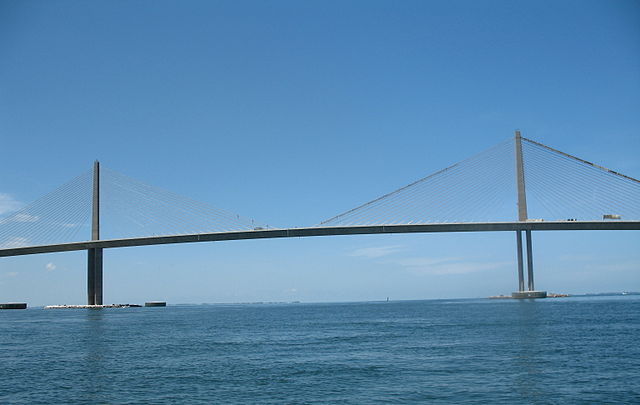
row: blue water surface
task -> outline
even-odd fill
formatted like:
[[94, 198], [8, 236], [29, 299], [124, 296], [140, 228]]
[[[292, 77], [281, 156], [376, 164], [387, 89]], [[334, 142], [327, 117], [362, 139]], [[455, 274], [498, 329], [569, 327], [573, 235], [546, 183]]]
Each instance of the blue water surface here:
[[637, 295], [620, 297], [560, 298], [541, 300], [445, 300], [320, 304], [265, 304], [173, 306], [157, 308], [46, 310], [39, 308], [0, 311], [0, 404], [338, 404], [489, 403], [559, 404], [574, 403], [640, 403], [640, 299]]

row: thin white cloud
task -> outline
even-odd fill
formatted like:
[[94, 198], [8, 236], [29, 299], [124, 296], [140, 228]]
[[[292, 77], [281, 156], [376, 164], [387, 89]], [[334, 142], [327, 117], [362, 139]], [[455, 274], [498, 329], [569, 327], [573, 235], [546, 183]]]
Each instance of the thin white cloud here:
[[7, 219], [8, 221], [15, 222], [35, 222], [39, 220], [39, 217], [25, 213], [19, 213], [14, 215]]
[[12, 212], [22, 208], [23, 204], [13, 198], [10, 194], [4, 193], [0, 193], [0, 215], [4, 215], [4, 214]]
[[413, 257], [399, 260], [398, 264], [405, 267], [418, 267], [422, 268], [426, 267], [437, 266], [447, 263], [456, 262], [463, 260], [463, 259], [455, 257], [434, 258], [430, 257]]
[[16, 272], [9, 272], [4, 274], [8, 277], [15, 277], [19, 274]]
[[56, 269], [57, 267], [54, 263], [48, 262], [45, 267], [47, 271], [52, 271]]
[[496, 269], [513, 264], [510, 262], [483, 262], [471, 261], [460, 258], [409, 258], [398, 261], [399, 264], [411, 272], [419, 274], [445, 275], [464, 274]]
[[390, 255], [403, 250], [403, 247], [400, 245], [392, 245], [390, 246], [385, 246], [365, 248], [357, 249], [349, 254], [349, 256], [358, 257], [373, 258], [377, 258]]
[[592, 254], [565, 254], [559, 256], [559, 259], [565, 261], [574, 262], [578, 261], [583, 262], [585, 261], [590, 262], [596, 259], [596, 258], [597, 257]]
[[24, 247], [29, 245], [29, 241], [27, 238], [21, 237], [13, 237], [8, 239], [3, 242], [0, 242], [0, 248], [13, 248]]
[[633, 261], [622, 261], [624, 262], [610, 263], [591, 263], [584, 266], [585, 269], [593, 271], [594, 270], [603, 273], [609, 271], [617, 272], [617, 271], [621, 272], [636, 271], [640, 270], [640, 263]]

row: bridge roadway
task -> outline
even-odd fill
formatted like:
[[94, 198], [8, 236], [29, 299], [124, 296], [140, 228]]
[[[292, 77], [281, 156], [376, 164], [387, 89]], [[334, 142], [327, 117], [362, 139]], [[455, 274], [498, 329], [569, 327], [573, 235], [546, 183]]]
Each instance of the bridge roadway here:
[[522, 222], [451, 223], [382, 225], [292, 228], [284, 229], [264, 229], [192, 234], [128, 238], [90, 241], [34, 246], [19, 247], [0, 249], [0, 257], [83, 250], [95, 248], [111, 248], [156, 245], [165, 244], [207, 242], [253, 239], [286, 238], [320, 236], [412, 233], [467, 232], [529, 231], [551, 231], [564, 230], [568, 231], [601, 230], [640, 230], [640, 221], [528, 221]]

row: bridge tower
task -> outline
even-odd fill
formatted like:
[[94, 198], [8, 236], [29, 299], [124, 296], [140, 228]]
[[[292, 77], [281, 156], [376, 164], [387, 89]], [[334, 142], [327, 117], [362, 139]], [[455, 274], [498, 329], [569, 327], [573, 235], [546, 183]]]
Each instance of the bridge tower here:
[[[512, 298], [545, 298], [547, 295], [546, 291], [536, 291], [534, 287], [533, 264], [533, 258], [531, 229], [520, 229], [516, 231], [518, 270], [518, 291], [512, 293]], [[527, 208], [525, 182], [525, 178], [522, 149], [522, 141], [520, 131], [515, 131], [515, 155], [516, 175], [517, 195], [518, 221], [521, 223], [526, 223], [528, 219]], [[523, 258], [522, 235], [523, 230], [524, 230], [526, 241], [528, 287], [525, 291]]]
[[[88, 305], [103, 305], [103, 248], [89, 248], [88, 253], [87, 281]], [[93, 185], [92, 208], [92, 223], [91, 240], [99, 240], [100, 236], [99, 228], [100, 226], [100, 166], [98, 161], [96, 160], [93, 167]]]

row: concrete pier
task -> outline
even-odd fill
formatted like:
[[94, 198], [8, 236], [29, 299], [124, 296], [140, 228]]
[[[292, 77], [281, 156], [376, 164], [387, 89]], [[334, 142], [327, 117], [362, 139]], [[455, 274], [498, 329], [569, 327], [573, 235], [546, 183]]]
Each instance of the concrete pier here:
[[0, 303], [0, 309], [26, 309], [27, 307], [27, 303]]
[[517, 292], [513, 292], [512, 294], [512, 298], [519, 299], [530, 299], [547, 298], [547, 292], [545, 291], [519, 291]]
[[133, 304], [116, 304], [94, 305], [70, 305], [66, 304], [64, 305], [49, 305], [44, 307], [44, 309], [97, 309], [120, 308], [136, 308], [141, 307], [141, 305]]
[[147, 307], [166, 307], [166, 302], [162, 301], [151, 301], [149, 302], [145, 302], [144, 306]]

